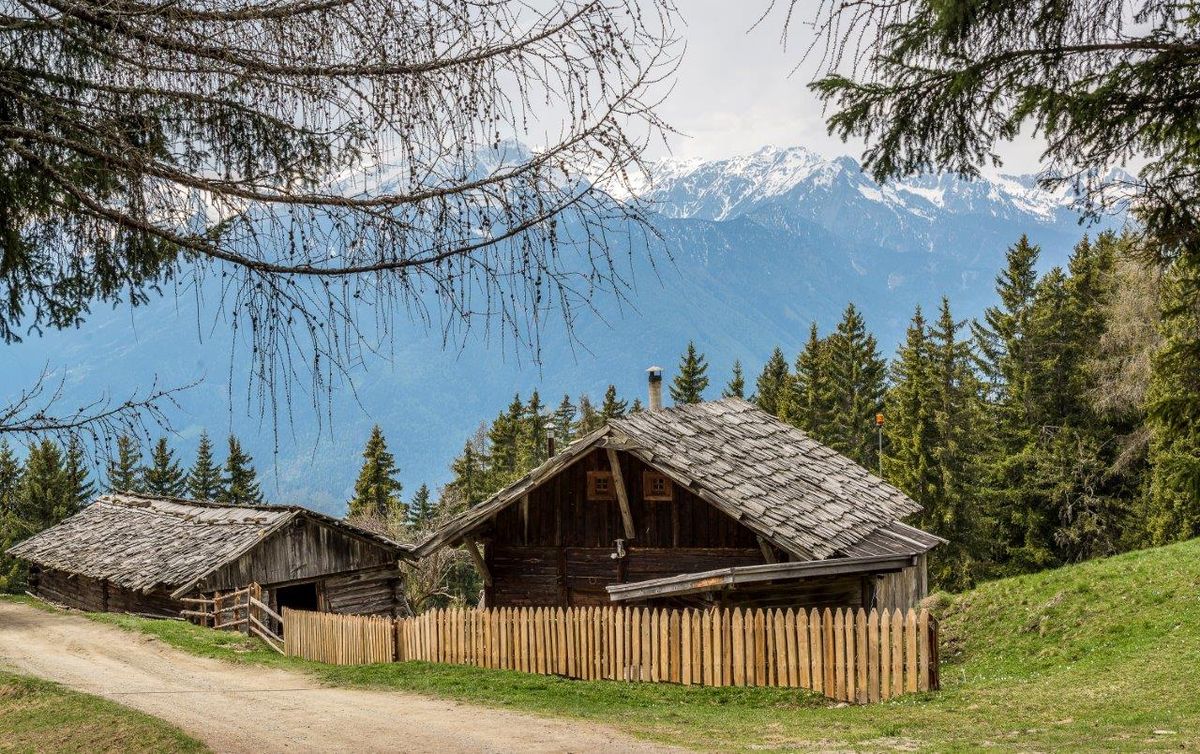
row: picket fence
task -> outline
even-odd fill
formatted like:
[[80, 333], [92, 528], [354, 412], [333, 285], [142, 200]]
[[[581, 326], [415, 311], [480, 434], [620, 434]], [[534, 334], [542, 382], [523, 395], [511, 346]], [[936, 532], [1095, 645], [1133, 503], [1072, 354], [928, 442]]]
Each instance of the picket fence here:
[[793, 687], [811, 689], [840, 701], [866, 703], [889, 699], [901, 694], [938, 689], [938, 623], [928, 612], [851, 609], [801, 611], [760, 609], [660, 610], [618, 607], [568, 608], [437, 609], [416, 617], [391, 620], [285, 610], [284, 619], [285, 648], [289, 655], [340, 664], [417, 660], [558, 675], [572, 678], [680, 683], [684, 685]]

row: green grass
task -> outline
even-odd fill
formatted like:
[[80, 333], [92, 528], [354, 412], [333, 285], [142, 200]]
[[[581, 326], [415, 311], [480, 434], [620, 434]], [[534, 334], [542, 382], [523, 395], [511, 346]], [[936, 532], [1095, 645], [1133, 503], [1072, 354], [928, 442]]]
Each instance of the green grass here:
[[812, 695], [788, 690], [686, 688], [667, 685], [572, 681], [507, 672], [414, 663], [335, 668], [284, 658], [245, 638], [179, 623], [106, 615], [96, 618], [152, 634], [189, 652], [239, 662], [262, 663], [310, 672], [329, 684], [407, 690], [476, 703], [608, 723], [641, 737], [715, 751], [809, 750], [880, 750], [971, 751], [987, 748], [1011, 751], [1140, 751], [1200, 749], [1200, 574], [1200, 539], [1178, 545], [1139, 552], [1042, 573], [988, 583], [973, 591], [941, 600], [943, 647], [943, 691], [865, 707], [835, 707]]
[[200, 752], [208, 751], [201, 743], [163, 721], [98, 697], [69, 690], [57, 684], [0, 671], [0, 751], [27, 752]]

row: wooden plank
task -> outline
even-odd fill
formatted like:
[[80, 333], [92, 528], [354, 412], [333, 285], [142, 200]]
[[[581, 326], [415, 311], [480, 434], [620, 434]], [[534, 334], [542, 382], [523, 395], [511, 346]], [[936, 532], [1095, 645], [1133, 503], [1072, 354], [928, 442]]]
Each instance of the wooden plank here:
[[635, 538], [636, 533], [626, 489], [617, 451], [611, 448], [606, 448], [606, 453], [609, 461], [626, 539], [631, 540]]
[[905, 678], [905, 691], [910, 692], [919, 691], [918, 678], [919, 671], [917, 653], [918, 642], [917, 631], [917, 619], [915, 611], [910, 608], [906, 616], [904, 628], [906, 649]]
[[818, 675], [812, 672], [812, 664], [810, 652], [810, 630], [808, 613], [801, 609], [796, 615], [796, 647], [798, 676], [797, 677], [797, 686], [801, 688], [815, 689], [814, 680]]
[[668, 678], [671, 683], [682, 684], [682, 666], [684, 653], [690, 656], [691, 649], [690, 644], [690, 625], [685, 633], [680, 611], [676, 610], [669, 611], [668, 656], [669, 665], [668, 670]]
[[713, 686], [713, 668], [716, 663], [714, 659], [713, 648], [713, 617], [715, 610], [699, 611], [701, 639], [700, 644], [700, 678], [699, 682], [706, 686]]
[[861, 704], [866, 704], [869, 700], [868, 680], [869, 676], [868, 662], [869, 658], [868, 637], [868, 617], [865, 610], [860, 607], [855, 615], [856, 643], [856, 667], [857, 671], [856, 690], [856, 701]]
[[857, 698], [857, 646], [855, 624], [856, 614], [854, 610], [847, 607], [844, 611], [845, 653], [844, 661], [846, 668], [846, 694], [844, 701], [855, 702]]
[[640, 665], [641, 669], [639, 677], [641, 681], [646, 681], [650, 680], [652, 673], [652, 654], [653, 648], [652, 641], [653, 637], [652, 632], [653, 627], [650, 610], [644, 608], [641, 626], [641, 658]]
[[836, 646], [833, 614], [829, 607], [824, 609], [821, 624], [822, 646], [823, 692], [828, 696], [836, 698], [837, 690], [836, 676], [838, 664], [835, 660], [836, 654]]
[[740, 608], [734, 608], [731, 619], [731, 640], [733, 675], [733, 685], [741, 687], [746, 685], [747, 680], [746, 675], [746, 649], [745, 645], [746, 637], [745, 626], [742, 612]]
[[834, 655], [832, 659], [834, 672], [834, 698], [840, 701], [846, 701], [846, 690], [845, 636], [844, 615], [842, 609], [838, 609], [834, 615], [833, 622], [833, 633]]
[[753, 660], [754, 686], [768, 686], [769, 680], [767, 657], [767, 646], [768, 636], [766, 628], [766, 611], [758, 609], [754, 611], [753, 632], [753, 650], [750, 654]]
[[764, 558], [765, 562], [769, 564], [775, 564], [779, 562], [770, 543], [761, 536], [757, 536], [756, 539]]
[[929, 625], [930, 617], [928, 609], [922, 609], [919, 614], [917, 622], [918, 636], [917, 654], [918, 658], [918, 690], [923, 691], [930, 691], [930, 658]]
[[793, 688], [797, 687], [799, 674], [797, 655], [796, 614], [790, 607], [784, 615], [783, 626], [784, 635], [783, 644], [783, 662], [784, 668], [781, 679], [781, 685]]
[[896, 697], [904, 693], [903, 674], [903, 648], [904, 644], [903, 633], [903, 613], [898, 609], [892, 613], [891, 621], [892, 625], [891, 635], [892, 655], [891, 670], [892, 696]]

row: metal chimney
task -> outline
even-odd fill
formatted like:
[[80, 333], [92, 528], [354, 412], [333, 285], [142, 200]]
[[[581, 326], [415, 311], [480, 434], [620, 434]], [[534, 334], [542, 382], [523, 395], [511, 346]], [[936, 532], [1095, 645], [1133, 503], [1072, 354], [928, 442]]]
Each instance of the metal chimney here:
[[657, 411], [662, 409], [662, 368], [658, 366], [652, 366], [647, 369], [648, 377], [648, 410], [653, 411]]

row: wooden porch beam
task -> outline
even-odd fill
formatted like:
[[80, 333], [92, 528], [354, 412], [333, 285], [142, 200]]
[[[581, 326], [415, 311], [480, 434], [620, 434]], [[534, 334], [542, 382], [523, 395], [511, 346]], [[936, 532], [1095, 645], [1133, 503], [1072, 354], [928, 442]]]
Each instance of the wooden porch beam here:
[[777, 563], [778, 561], [770, 543], [766, 539], [761, 536], [757, 536], [757, 540], [764, 557], [766, 563], [771, 564]]
[[466, 548], [475, 566], [479, 572], [484, 582], [485, 586], [489, 587], [493, 585], [492, 577], [487, 567], [477, 542], [473, 537], [465, 537]]
[[612, 448], [605, 448], [608, 457], [626, 538], [630, 540], [634, 539], [636, 534], [626, 489], [617, 452]]

